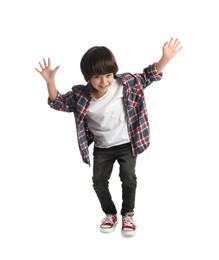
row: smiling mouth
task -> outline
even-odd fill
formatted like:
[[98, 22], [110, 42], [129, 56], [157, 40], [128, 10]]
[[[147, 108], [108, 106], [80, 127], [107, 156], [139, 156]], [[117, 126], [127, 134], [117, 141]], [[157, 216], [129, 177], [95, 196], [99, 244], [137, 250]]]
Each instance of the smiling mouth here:
[[108, 85], [106, 86], [100, 86], [101, 89], [105, 89], [109, 86]]

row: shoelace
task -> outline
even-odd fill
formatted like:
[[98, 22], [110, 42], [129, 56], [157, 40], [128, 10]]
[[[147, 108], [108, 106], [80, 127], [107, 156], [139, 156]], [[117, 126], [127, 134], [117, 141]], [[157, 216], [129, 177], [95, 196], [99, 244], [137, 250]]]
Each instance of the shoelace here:
[[105, 215], [107, 216], [102, 220], [102, 223], [109, 223], [113, 224], [113, 216], [109, 214]]
[[126, 215], [123, 217], [123, 225], [125, 226], [129, 226], [133, 225], [133, 221], [132, 216]]

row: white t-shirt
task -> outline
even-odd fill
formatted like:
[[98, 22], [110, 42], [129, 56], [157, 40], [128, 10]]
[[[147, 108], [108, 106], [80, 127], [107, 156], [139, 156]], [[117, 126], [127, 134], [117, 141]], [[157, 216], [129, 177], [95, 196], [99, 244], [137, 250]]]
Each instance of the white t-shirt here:
[[123, 87], [118, 81], [114, 79], [111, 85], [106, 93], [101, 97], [96, 100], [93, 96], [86, 116], [87, 120], [88, 127], [94, 135], [94, 146], [101, 148], [108, 148], [113, 146], [122, 144], [130, 142], [127, 126], [127, 120], [123, 102]]

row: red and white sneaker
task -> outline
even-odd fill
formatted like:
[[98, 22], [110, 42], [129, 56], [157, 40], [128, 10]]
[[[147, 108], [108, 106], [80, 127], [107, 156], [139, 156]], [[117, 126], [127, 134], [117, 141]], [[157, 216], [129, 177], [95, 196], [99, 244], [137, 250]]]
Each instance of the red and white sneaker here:
[[100, 226], [100, 231], [106, 233], [112, 232], [114, 229], [118, 221], [117, 220], [117, 215], [106, 214], [106, 217], [100, 222], [102, 222]]
[[122, 216], [122, 231], [121, 229], [122, 235], [127, 236], [131, 236], [135, 235], [137, 227], [136, 226], [134, 223], [133, 218], [132, 218], [134, 214], [132, 213], [126, 213], [125, 216]]

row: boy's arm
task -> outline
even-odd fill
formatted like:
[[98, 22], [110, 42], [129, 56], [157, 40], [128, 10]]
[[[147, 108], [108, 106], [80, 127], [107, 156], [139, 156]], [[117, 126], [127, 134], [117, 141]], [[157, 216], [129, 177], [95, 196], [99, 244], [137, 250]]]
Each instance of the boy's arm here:
[[182, 48], [180, 45], [180, 41], [177, 39], [173, 40], [173, 38], [171, 38], [170, 41], [168, 41], [164, 44], [162, 49], [163, 53], [161, 58], [160, 59], [156, 64], [157, 73], [160, 74], [168, 63]]
[[152, 82], [161, 80], [163, 75], [162, 71], [168, 63], [182, 48], [181, 46], [180, 48], [180, 41], [177, 39], [173, 40], [173, 38], [171, 38], [169, 42], [167, 42], [164, 44], [162, 49], [163, 53], [159, 61], [152, 64], [145, 68], [143, 73], [134, 74], [138, 77], [138, 78], [140, 81], [143, 88], [144, 89], [149, 86]]
[[54, 102], [56, 100], [58, 93], [57, 89], [56, 88], [55, 81], [51, 81], [53, 82], [47, 82], [47, 87], [49, 96], [49, 100], [52, 102]]
[[75, 104], [73, 97], [73, 91], [70, 91], [65, 94], [60, 94], [57, 90], [57, 96], [54, 101], [51, 101], [49, 97], [48, 101], [48, 105], [52, 108], [59, 111], [70, 112], [74, 112]]
[[55, 77], [56, 73], [59, 68], [59, 66], [58, 65], [55, 69], [51, 69], [51, 64], [50, 59], [49, 57], [47, 63], [45, 59], [43, 59], [43, 63], [42, 65], [39, 61], [40, 70], [36, 68], [37, 73], [38, 71], [45, 80], [46, 81], [49, 98], [48, 99], [48, 103], [50, 107], [56, 110], [68, 112], [73, 112], [74, 108], [73, 93], [74, 92], [70, 91], [62, 96], [58, 91], [56, 87], [55, 81]]

